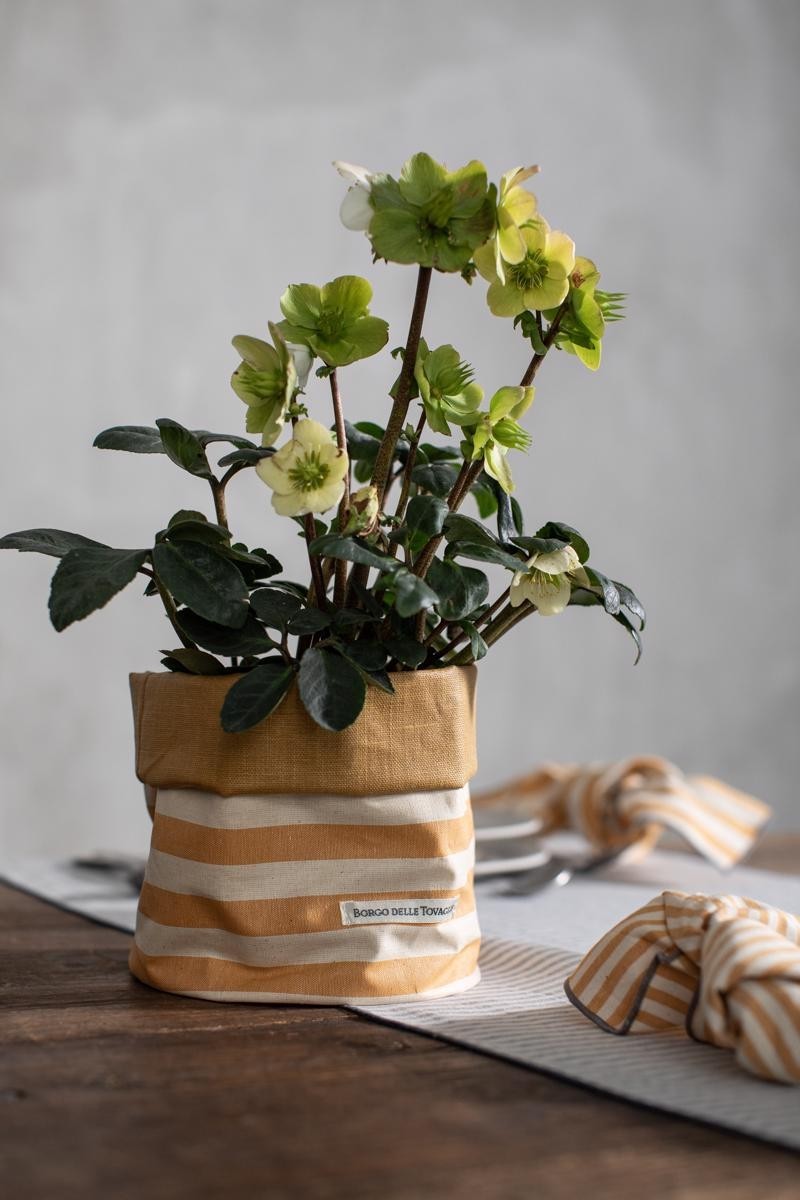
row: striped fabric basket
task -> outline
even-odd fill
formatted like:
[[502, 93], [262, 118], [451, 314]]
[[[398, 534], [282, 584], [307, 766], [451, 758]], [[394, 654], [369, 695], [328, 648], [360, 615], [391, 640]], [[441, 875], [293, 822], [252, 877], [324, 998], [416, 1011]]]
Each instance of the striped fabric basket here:
[[267, 720], [247, 733], [225, 734], [218, 714], [231, 678], [155, 673], [131, 675], [136, 734], [136, 764], [153, 820], [152, 841], [129, 966], [136, 979], [161, 990], [212, 1000], [328, 1004], [389, 1001], [450, 995], [478, 983], [479, 932], [473, 894], [474, 844], [468, 782], [475, 770], [475, 668], [452, 668], [395, 675], [395, 697], [372, 688], [357, 724], [337, 735], [313, 724], [294, 690]]

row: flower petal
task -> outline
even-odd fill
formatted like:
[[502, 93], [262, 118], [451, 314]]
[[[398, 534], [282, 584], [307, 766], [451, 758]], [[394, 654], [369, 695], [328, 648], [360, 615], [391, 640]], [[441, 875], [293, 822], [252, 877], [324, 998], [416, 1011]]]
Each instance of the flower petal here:
[[513, 576], [509, 591], [509, 602], [512, 607], [518, 607], [522, 605], [527, 598], [527, 584], [528, 578], [526, 574], [522, 572], [516, 572]]
[[364, 232], [368, 230], [374, 211], [370, 203], [368, 190], [360, 186], [352, 186], [346, 193], [342, 201], [339, 214], [342, 223], [348, 230]]
[[349, 182], [355, 184], [360, 184], [363, 188], [368, 189], [374, 174], [364, 167], [341, 160], [334, 160], [332, 164], [339, 174]]
[[491, 283], [498, 279], [498, 274], [495, 261], [496, 239], [491, 239], [489, 242], [475, 250], [473, 257], [476, 266], [479, 272], [484, 279]]
[[504, 284], [497, 281], [491, 283], [487, 293], [487, 302], [491, 312], [495, 315], [503, 317], [512, 317], [517, 315], [532, 306], [526, 302], [526, 297], [517, 287], [510, 283]]
[[576, 551], [570, 544], [558, 550], [536, 555], [533, 561], [536, 570], [548, 574], [557, 575], [576, 570], [580, 565], [580, 561]]
[[292, 325], [311, 329], [315, 327], [320, 314], [321, 304], [321, 292], [318, 286], [310, 284], [293, 284], [288, 287], [281, 298], [280, 303], [281, 311], [288, 322]]
[[571, 586], [565, 575], [557, 576], [538, 575], [535, 570], [528, 586], [528, 595], [534, 605], [541, 616], [557, 615], [567, 607], [571, 594]]
[[549, 274], [539, 287], [531, 288], [525, 291], [520, 311], [526, 308], [534, 310], [545, 310], [558, 307], [567, 296], [569, 289], [569, 283], [568, 278], [552, 278]]
[[568, 275], [573, 271], [575, 264], [575, 243], [568, 235], [560, 231], [550, 231], [547, 236], [546, 255], [549, 262], [559, 263]]
[[[293, 441], [299, 444], [303, 449], [318, 449], [335, 444], [334, 434], [325, 426], [319, 422], [310, 418], [305, 418], [298, 421], [293, 431]], [[284, 447], [279, 454], [288, 448]]]

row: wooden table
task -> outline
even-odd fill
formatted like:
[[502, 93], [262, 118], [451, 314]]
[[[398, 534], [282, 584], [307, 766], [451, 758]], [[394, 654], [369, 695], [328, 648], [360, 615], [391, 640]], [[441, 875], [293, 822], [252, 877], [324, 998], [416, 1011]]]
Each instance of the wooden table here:
[[[800, 1157], [755, 1141], [636, 1107], [541, 1074], [337, 1009], [216, 1005], [152, 992], [130, 979], [126, 969], [127, 937], [0, 886], [0, 1193], [9, 1200], [158, 1200], [252, 1197], [256, 1200], [424, 1200], [510, 1200], [668, 1198], [715, 1200], [796, 1200], [800, 1194]], [[767, 844], [756, 863], [796, 871], [800, 857], [800, 835]]]

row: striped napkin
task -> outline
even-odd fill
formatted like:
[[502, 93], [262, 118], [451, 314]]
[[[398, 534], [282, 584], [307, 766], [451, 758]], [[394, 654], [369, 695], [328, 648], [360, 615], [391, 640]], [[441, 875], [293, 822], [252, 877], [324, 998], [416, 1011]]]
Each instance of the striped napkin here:
[[540, 820], [542, 833], [568, 828], [578, 829], [598, 850], [637, 846], [636, 857], [647, 855], [665, 830], [672, 831], [718, 868], [727, 869], [739, 862], [750, 849], [770, 815], [769, 807], [756, 799], [709, 776], [687, 776], [667, 760], [654, 756], [636, 756], [610, 765], [594, 764], [579, 766], [548, 764], [497, 789], [474, 795], [475, 806], [498, 803], [520, 809]]
[[770, 905], [732, 895], [708, 896], [666, 891], [619, 923], [588, 952], [564, 985], [568, 997], [576, 1007], [607, 1032], [620, 1034], [662, 1031], [682, 1024], [694, 1039], [733, 1050], [739, 1065], [760, 1078], [787, 1083], [800, 1083], [800, 921], [794, 916]]

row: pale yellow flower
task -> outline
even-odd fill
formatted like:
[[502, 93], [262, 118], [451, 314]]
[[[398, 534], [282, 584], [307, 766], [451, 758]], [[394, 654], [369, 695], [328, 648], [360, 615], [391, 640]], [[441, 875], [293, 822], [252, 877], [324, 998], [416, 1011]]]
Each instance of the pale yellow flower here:
[[537, 212], [537, 198], [521, 186], [524, 181], [539, 171], [539, 166], [517, 167], [501, 176], [498, 195], [497, 216], [498, 228], [495, 240], [496, 271], [500, 281], [505, 282], [504, 263], [513, 264], [521, 262], [526, 257], [527, 249], [520, 227], [535, 219]]
[[535, 554], [528, 560], [525, 571], [519, 571], [514, 574], [510, 590], [509, 601], [512, 607], [517, 607], [528, 601], [535, 606], [541, 616], [557, 615], [566, 608], [571, 596], [571, 581], [581, 569], [580, 560], [574, 548], [568, 545], [558, 550], [546, 553]]
[[272, 507], [281, 515], [296, 516], [312, 513], [323, 513], [339, 504], [343, 494], [349, 465], [347, 453], [339, 450], [333, 434], [322, 424], [311, 419], [301, 419], [294, 428], [292, 439], [272, 456], [261, 460], [255, 468], [258, 475], [273, 490]]

